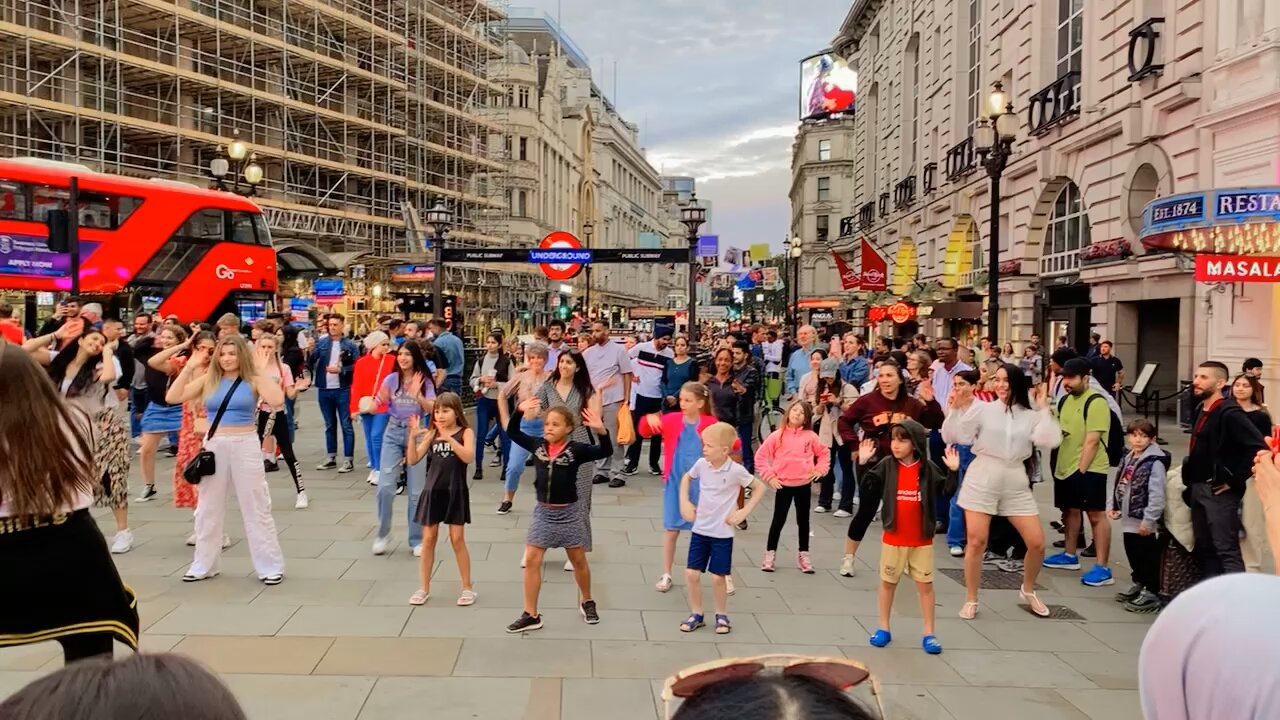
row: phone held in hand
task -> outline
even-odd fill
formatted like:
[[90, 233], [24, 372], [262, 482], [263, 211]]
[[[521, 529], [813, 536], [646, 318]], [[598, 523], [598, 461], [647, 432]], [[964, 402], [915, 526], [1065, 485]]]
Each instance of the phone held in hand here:
[[1275, 424], [1272, 428], [1270, 445], [1272, 450], [1273, 456], [1280, 455], [1280, 424]]

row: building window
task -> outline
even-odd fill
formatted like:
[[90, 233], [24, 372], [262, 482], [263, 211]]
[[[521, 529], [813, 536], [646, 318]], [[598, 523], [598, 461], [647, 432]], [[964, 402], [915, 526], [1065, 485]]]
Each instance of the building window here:
[[1072, 71], [1080, 72], [1082, 65], [1083, 8], [1084, 0], [1058, 0], [1057, 53], [1056, 76], [1061, 77]]
[[819, 243], [824, 243], [828, 242], [829, 232], [829, 215], [818, 215], [816, 218], [816, 238]]
[[908, 154], [908, 167], [914, 170], [916, 166], [918, 149], [918, 126], [920, 95], [920, 38], [918, 34], [913, 34], [907, 45], [908, 82], [903, 91], [904, 116], [902, 122], [905, 135], [904, 145]]
[[817, 201], [821, 202], [830, 200], [830, 177], [819, 177], [817, 180]]
[[518, 159], [522, 161], [528, 161], [528, 138], [524, 137], [520, 137], [519, 144]]
[[518, 90], [518, 103], [520, 108], [529, 108], [530, 104], [530, 90], [526, 87], [520, 87]]
[[1090, 244], [1091, 229], [1079, 188], [1069, 181], [1056, 198], [1046, 231], [1040, 270], [1042, 276], [1065, 274], [1078, 271], [1080, 266], [1080, 250]]
[[826, 139], [818, 141], [818, 161], [829, 161], [831, 158], [831, 141]]
[[[982, 39], [981, 12], [981, 0], [968, 0], [968, 32], [967, 113], [966, 122], [967, 134], [972, 135], [980, 114], [982, 98], [981, 65]], [[1083, 0], [1062, 0], [1074, 2]]]

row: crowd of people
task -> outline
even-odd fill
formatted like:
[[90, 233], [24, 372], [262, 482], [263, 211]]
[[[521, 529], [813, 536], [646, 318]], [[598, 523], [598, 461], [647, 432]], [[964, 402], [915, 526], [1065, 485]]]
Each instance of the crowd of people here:
[[[1263, 547], [1280, 536], [1280, 473], [1270, 461], [1272, 429], [1255, 360], [1234, 377], [1222, 363], [1206, 361], [1196, 369], [1190, 390], [1198, 406], [1187, 456], [1175, 465], [1148, 420], [1122, 421], [1124, 367], [1097, 334], [1083, 354], [1062, 343], [1046, 356], [1034, 336], [1019, 355], [1011, 344], [966, 346], [954, 338], [875, 339], [799, 327], [795, 337], [761, 326], [691, 343], [662, 326], [646, 338], [615, 334], [601, 321], [574, 335], [555, 321], [524, 342], [494, 330], [471, 362], [448, 324], [392, 320], [356, 339], [337, 313], [322, 318], [321, 335], [308, 339], [277, 314], [246, 326], [230, 315], [211, 326], [136, 315], [130, 332], [95, 305], [72, 302], [32, 338], [0, 347], [0, 554], [22, 582], [56, 561], [76, 570], [36, 594], [0, 600], [0, 645], [57, 639], [69, 662], [110, 652], [113, 639], [137, 647], [137, 602], [109, 558], [133, 546], [128, 512], [134, 436], [143, 484], [133, 503], [158, 499], [155, 459], [165, 441], [176, 458], [171, 502], [193, 510], [193, 560], [181, 580], [203, 582], [219, 575], [228, 489], [235, 487], [252, 565], [264, 585], [283, 583], [287, 567], [273, 520], [268, 475], [285, 463], [300, 511], [311, 506], [295, 444], [300, 393], [313, 389], [326, 447], [317, 472], [352, 473], [358, 461], [354, 424], [360, 423], [376, 522], [372, 555], [389, 551], [395, 498], [405, 494], [409, 546], [420, 561], [420, 585], [408, 604], [429, 603], [437, 539], [444, 524], [461, 580], [460, 607], [478, 603], [464, 529], [472, 520], [471, 486], [493, 467], [504, 489], [496, 514], [512, 513], [526, 468], [534, 468], [523, 570], [525, 606], [506, 631], [520, 634], [544, 627], [538, 601], [546, 550], [563, 547], [586, 624], [602, 621], [591, 587], [592, 493], [626, 486], [644, 461], [663, 487], [660, 592], [671, 591], [679, 534], [690, 533], [684, 578], [691, 607], [679, 630], [729, 633], [735, 534], [767, 496], [774, 505], [758, 570], [777, 573], [779, 544], [788, 521], [796, 521], [796, 570], [811, 575], [819, 563], [809, 551], [811, 512], [850, 519], [839, 574], [853, 577], [860, 545], [880, 521], [879, 624], [868, 643], [887, 647], [896, 588], [905, 574], [916, 584], [923, 620], [920, 647], [940, 654], [933, 589], [935, 536], [964, 564], [965, 600], [955, 611], [966, 621], [979, 616], [983, 567], [1021, 574], [1020, 598], [1033, 616], [1051, 615], [1035, 584], [1040, 571], [1076, 572], [1087, 587], [1113, 586], [1111, 523], [1118, 521], [1133, 584], [1113, 597], [1132, 613], [1159, 612], [1199, 580], [1260, 568]], [[1049, 555], [1035, 490], [1050, 481], [1060, 551]], [[87, 512], [90, 506], [111, 508], [116, 531], [108, 544]], [[50, 602], [73, 581], [84, 604]], [[701, 585], [710, 574], [713, 612], [707, 620]]]

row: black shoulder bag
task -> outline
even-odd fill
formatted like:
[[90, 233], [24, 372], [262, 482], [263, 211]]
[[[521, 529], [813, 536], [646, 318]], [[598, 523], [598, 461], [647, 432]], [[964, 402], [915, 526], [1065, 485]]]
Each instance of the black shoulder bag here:
[[[214, 453], [203, 448], [203, 444], [199, 453], [186, 464], [182, 471], [182, 475], [185, 481], [194, 485], [198, 485], [204, 477], [214, 474], [216, 467], [216, 461]], [[232, 385], [223, 399], [212, 421], [209, 429], [205, 437], [205, 441], [212, 438], [228, 406], [230, 400], [242, 382], [242, 378], [236, 378]]]

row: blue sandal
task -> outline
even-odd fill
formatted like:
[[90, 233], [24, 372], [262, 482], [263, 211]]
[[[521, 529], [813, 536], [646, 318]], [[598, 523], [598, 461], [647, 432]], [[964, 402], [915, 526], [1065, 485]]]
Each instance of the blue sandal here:
[[705, 626], [704, 615], [691, 613], [689, 617], [680, 626], [680, 630], [683, 632], [692, 632], [697, 629]]
[[937, 639], [935, 635], [925, 635], [922, 640], [922, 647], [926, 653], [933, 655], [941, 654], [943, 649], [940, 643]]
[[869, 641], [870, 645], [879, 648], [883, 648], [890, 644], [892, 639], [890, 631], [879, 629], [870, 637]]
[[715, 630], [716, 634], [729, 634], [731, 630], [731, 625], [727, 614], [715, 614]]

